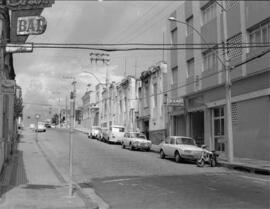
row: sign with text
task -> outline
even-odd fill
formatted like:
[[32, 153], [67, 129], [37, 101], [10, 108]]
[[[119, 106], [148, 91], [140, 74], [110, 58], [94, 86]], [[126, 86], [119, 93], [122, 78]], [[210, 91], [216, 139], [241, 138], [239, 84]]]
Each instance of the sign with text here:
[[8, 53], [21, 53], [32, 52], [33, 50], [33, 45], [32, 43], [24, 44], [12, 44], [8, 43], [7, 45], [6, 43], [5, 51]]
[[40, 16], [27, 16], [25, 17], [18, 17], [17, 22], [17, 35], [38, 35], [44, 33], [46, 29], [47, 25], [46, 19], [44, 17]]
[[54, 2], [54, 0], [8, 0], [6, 1], [7, 7], [11, 10], [23, 10], [40, 9], [40, 8], [42, 9], [46, 7], [51, 7]]

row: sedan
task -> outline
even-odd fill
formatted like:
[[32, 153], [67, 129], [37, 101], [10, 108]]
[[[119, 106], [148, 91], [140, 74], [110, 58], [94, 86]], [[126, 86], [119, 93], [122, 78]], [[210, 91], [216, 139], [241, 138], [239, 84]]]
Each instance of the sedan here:
[[160, 158], [166, 158], [164, 157], [175, 158], [175, 162], [180, 162], [185, 159], [186, 160], [190, 160], [195, 161], [200, 158], [203, 149], [197, 146], [194, 139], [190, 138], [191, 137], [179, 136], [169, 136], [161, 143], [160, 147]]
[[136, 150], [143, 150], [150, 151], [152, 143], [150, 142], [152, 141], [147, 140], [146, 136], [144, 134], [136, 132], [128, 132], [126, 133], [125, 133], [123, 138], [122, 141], [122, 147], [123, 149], [129, 146], [130, 150], [138, 149]]

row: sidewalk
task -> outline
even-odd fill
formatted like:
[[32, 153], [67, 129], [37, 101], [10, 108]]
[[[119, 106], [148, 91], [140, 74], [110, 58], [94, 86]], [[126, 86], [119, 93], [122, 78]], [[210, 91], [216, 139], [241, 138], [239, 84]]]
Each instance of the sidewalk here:
[[[241, 171], [245, 171], [258, 174], [270, 175], [270, 162], [268, 161], [264, 161], [252, 159], [242, 158], [234, 158], [234, 162], [232, 163], [228, 163], [230, 162], [220, 159], [218, 159], [218, 162], [220, 166], [226, 167], [232, 169], [240, 170]], [[158, 145], [152, 145], [151, 150], [153, 152], [159, 153], [160, 151], [160, 146]]]
[[73, 208], [71, 209], [97, 208], [97, 205], [93, 203], [92, 207], [86, 206], [84, 200], [79, 196], [78, 192], [74, 192], [73, 198], [68, 197], [68, 188], [67, 184], [61, 181], [49, 163], [45, 158], [34, 139], [34, 134], [24, 130], [24, 136], [19, 143], [17, 152], [15, 153], [11, 162], [5, 171], [3, 176], [0, 180], [0, 185], [2, 193], [0, 193], [0, 209], [48, 209]]

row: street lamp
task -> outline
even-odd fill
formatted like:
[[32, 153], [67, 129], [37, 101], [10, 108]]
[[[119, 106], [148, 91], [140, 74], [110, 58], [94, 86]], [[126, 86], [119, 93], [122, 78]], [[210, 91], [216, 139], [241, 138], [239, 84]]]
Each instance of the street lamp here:
[[[232, 118], [231, 99], [231, 83], [230, 72], [231, 68], [229, 65], [228, 60], [228, 56], [226, 52], [225, 50], [225, 63], [216, 52], [215, 55], [224, 67], [226, 75], [225, 78], [226, 101], [227, 117], [227, 124], [228, 144], [228, 158], [230, 163], [234, 162], [233, 161], [233, 143], [232, 124]], [[178, 20], [174, 17], [172, 16], [167, 19], [170, 21], [175, 22], [186, 25], [187, 26], [193, 29], [199, 36], [203, 41], [206, 44], [211, 48], [211, 45], [210, 45], [199, 31], [191, 25], [183, 21], [179, 20]], [[226, 42], [227, 38], [227, 25], [226, 18], [224, 10], [221, 11], [223, 11], [223, 15], [224, 39]]]

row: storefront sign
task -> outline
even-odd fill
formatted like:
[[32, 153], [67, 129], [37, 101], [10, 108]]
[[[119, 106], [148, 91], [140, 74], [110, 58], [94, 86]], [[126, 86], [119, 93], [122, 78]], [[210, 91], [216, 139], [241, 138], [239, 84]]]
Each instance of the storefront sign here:
[[11, 10], [27, 10], [40, 8], [51, 7], [54, 2], [54, 0], [7, 0], [6, 5], [7, 3], [7, 7]]
[[168, 105], [171, 106], [184, 106], [184, 104], [183, 99], [170, 99]]
[[17, 22], [17, 35], [38, 35], [44, 33], [46, 29], [47, 25], [46, 19], [44, 17], [40, 16], [27, 16], [25, 17], [18, 17]]
[[33, 50], [33, 44], [31, 43], [27, 43], [29, 44], [6, 44], [5, 51], [8, 53], [21, 53], [32, 52]]

